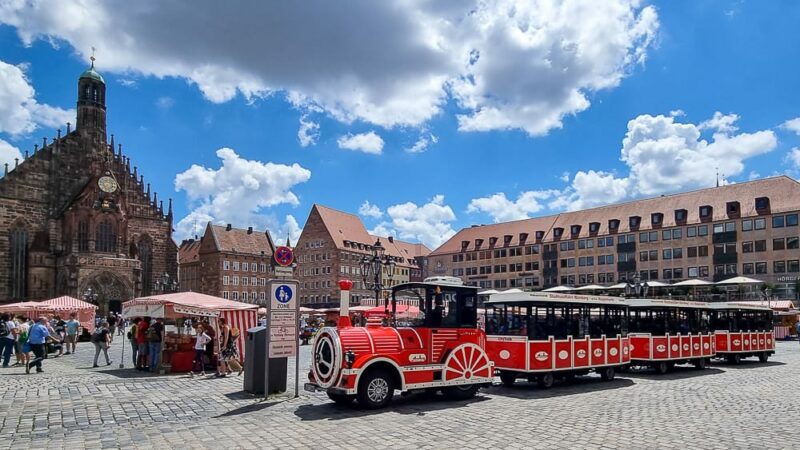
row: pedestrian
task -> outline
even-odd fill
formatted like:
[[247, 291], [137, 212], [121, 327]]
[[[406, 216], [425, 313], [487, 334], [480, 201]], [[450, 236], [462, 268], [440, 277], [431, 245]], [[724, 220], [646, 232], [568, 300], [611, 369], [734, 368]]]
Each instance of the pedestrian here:
[[56, 345], [58, 352], [57, 357], [62, 355], [64, 351], [64, 347], [63, 342], [65, 341], [66, 333], [66, 322], [58, 315], [54, 316], [54, 322], [53, 327], [55, 334], [54, 338], [58, 340], [61, 345]]
[[129, 341], [132, 348], [132, 358], [134, 367], [138, 367], [138, 362], [137, 358], [138, 354], [137, 331], [137, 325], [141, 319], [137, 317], [133, 319], [133, 324], [127, 333], [127, 337]]
[[108, 352], [109, 345], [111, 341], [111, 334], [109, 325], [107, 321], [102, 321], [99, 328], [96, 328], [91, 338], [91, 342], [95, 345], [95, 352], [93, 368], [99, 367], [97, 363], [101, 350], [104, 354], [107, 366], [113, 364], [109, 357]]
[[28, 342], [30, 327], [27, 317], [23, 316], [18, 316], [18, 328], [19, 332], [17, 337], [18, 355], [17, 353], [18, 364], [23, 365], [27, 365], [29, 361], [30, 346]]
[[206, 333], [211, 339], [206, 344], [206, 355], [210, 363], [214, 361], [215, 352], [214, 349], [216, 341], [216, 334], [213, 328], [207, 320], [203, 322], [203, 327]]
[[106, 321], [108, 324], [108, 328], [109, 332], [110, 340], [109, 342], [113, 341], [113, 337], [115, 332], [118, 320], [118, 319], [114, 312], [110, 312], [108, 316]]
[[137, 358], [137, 369], [143, 371], [147, 370], [148, 364], [148, 355], [147, 332], [149, 327], [150, 317], [145, 317], [138, 322], [136, 329], [136, 340], [138, 349]]
[[34, 325], [30, 329], [28, 342], [35, 357], [26, 367], [26, 373], [30, 373], [30, 367], [35, 365], [37, 374], [43, 372], [42, 363], [46, 353], [45, 346], [47, 339], [51, 337], [47, 324], [47, 319], [44, 317], [40, 317]]
[[80, 328], [80, 323], [77, 319], [77, 314], [73, 312], [74, 313], [70, 313], [70, 319], [66, 323], [65, 327], [66, 333], [65, 337], [66, 351], [63, 353], [66, 355], [75, 354]]
[[118, 315], [119, 322], [117, 328], [117, 334], [118, 336], [122, 336], [127, 328], [129, 321], [127, 318], [123, 318]]
[[17, 332], [18, 332], [16, 324], [7, 313], [0, 315], [0, 356], [2, 356], [2, 368], [8, 368], [11, 356], [14, 351], [15, 347]]
[[206, 376], [204, 358], [205, 354], [205, 347], [207, 343], [211, 341], [211, 337], [206, 333], [202, 324], [198, 323], [196, 327], [196, 339], [194, 348], [195, 350], [195, 354], [192, 365], [192, 370], [190, 374], [191, 378], [195, 376], [195, 367], [199, 365], [199, 376]]
[[163, 320], [159, 318], [149, 327], [147, 335], [149, 358], [149, 367], [151, 372], [157, 372], [160, 363], [161, 349], [163, 338], [164, 327]]

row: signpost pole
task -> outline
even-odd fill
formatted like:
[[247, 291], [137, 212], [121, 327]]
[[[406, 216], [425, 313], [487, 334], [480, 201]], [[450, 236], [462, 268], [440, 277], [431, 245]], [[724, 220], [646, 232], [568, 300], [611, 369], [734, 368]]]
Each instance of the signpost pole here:
[[[267, 350], [265, 372], [265, 393], [264, 400], [267, 400], [269, 393], [269, 358], [286, 358], [283, 363], [291, 356], [295, 356], [296, 372], [295, 379], [295, 397], [298, 397], [299, 361], [298, 341], [299, 309], [299, 298], [297, 294], [299, 282], [293, 279], [294, 265], [294, 254], [287, 241], [287, 245], [277, 247], [273, 256], [275, 278], [270, 280], [270, 299], [267, 306]], [[281, 372], [283, 377], [287, 375], [284, 368]], [[279, 384], [284, 387], [285, 379]], [[282, 363], [280, 367], [285, 367]]]
[[[295, 355], [295, 382], [294, 397], [297, 398], [299, 397], [299, 376], [300, 372], [299, 368], [300, 360], [300, 351], [299, 338], [300, 324], [299, 305], [299, 301], [296, 302], [295, 317], [295, 322], [297, 325], [296, 329], [298, 333], [295, 333], [295, 340], [297, 343]], [[299, 282], [298, 285], [299, 288]]]

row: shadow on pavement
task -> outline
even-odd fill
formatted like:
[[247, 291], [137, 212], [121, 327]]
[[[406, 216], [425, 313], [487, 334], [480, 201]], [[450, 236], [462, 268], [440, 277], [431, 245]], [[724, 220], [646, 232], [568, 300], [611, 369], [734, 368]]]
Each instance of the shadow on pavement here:
[[390, 405], [384, 409], [370, 410], [361, 408], [356, 401], [348, 405], [339, 405], [333, 402], [316, 405], [308, 404], [299, 406], [293, 413], [303, 421], [328, 420], [339, 420], [353, 418], [378, 416], [382, 414], [393, 413], [422, 416], [429, 412], [447, 409], [460, 408], [490, 400], [484, 396], [477, 396], [470, 399], [457, 401], [447, 399], [440, 395], [433, 396], [428, 394], [414, 394], [406, 396], [396, 396]]
[[744, 359], [738, 364], [734, 364], [728, 363], [723, 360], [715, 362], [714, 365], [717, 365], [726, 369], [732, 369], [736, 370], [741, 369], [754, 369], [767, 367], [780, 366], [786, 365], [786, 363], [777, 361], [770, 361], [762, 363], [755, 359]]
[[260, 402], [247, 405], [243, 406], [221, 414], [213, 417], [218, 418], [234, 416], [250, 413], [257, 412], [270, 407], [279, 403], [274, 401], [272, 402]]
[[676, 366], [665, 374], [661, 375], [651, 368], [640, 368], [632, 369], [624, 373], [624, 376], [636, 379], [663, 380], [676, 380], [687, 379], [704, 376], [717, 375], [725, 371], [715, 368], [708, 368], [700, 370], [690, 366]]
[[617, 378], [609, 381], [604, 381], [597, 377], [577, 377], [572, 381], [568, 381], [557, 382], [552, 388], [546, 389], [540, 388], [537, 384], [518, 379], [512, 388], [501, 385], [495, 386], [487, 392], [493, 395], [517, 398], [521, 399], [548, 398], [558, 397], [630, 387], [635, 384], [633, 380]]

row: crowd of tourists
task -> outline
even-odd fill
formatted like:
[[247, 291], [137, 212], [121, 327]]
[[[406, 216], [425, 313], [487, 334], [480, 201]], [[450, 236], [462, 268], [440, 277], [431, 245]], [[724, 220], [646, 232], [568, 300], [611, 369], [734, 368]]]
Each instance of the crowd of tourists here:
[[[51, 350], [55, 357], [74, 354], [78, 340], [81, 326], [74, 312], [66, 321], [59, 315], [54, 315], [50, 318], [42, 316], [35, 319], [20, 315], [14, 316], [7, 314], [0, 315], [0, 354], [3, 368], [22, 366], [26, 368], [26, 373], [30, 373], [31, 368], [35, 368], [37, 373], [43, 372], [42, 362]], [[11, 364], [12, 354], [16, 361]]]

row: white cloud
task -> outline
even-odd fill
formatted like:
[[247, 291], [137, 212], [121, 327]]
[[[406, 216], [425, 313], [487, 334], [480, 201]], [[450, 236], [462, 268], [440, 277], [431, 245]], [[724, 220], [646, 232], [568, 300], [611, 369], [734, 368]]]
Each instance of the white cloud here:
[[560, 177], [558, 178], [562, 181], [565, 182], [569, 182], [570, 178], [570, 174], [568, 171], [564, 171]]
[[[262, 228], [267, 227], [276, 232], [282, 227], [275, 217], [264, 214], [264, 208], [282, 204], [299, 205], [299, 199], [292, 190], [298, 184], [308, 181], [312, 173], [298, 164], [286, 165], [243, 159], [230, 148], [222, 148], [215, 153], [222, 161], [222, 166], [216, 169], [193, 165], [185, 171], [176, 175], [175, 186], [177, 191], [185, 191], [193, 210], [176, 225], [178, 234], [189, 235], [195, 223], [205, 224], [208, 220], [217, 223], [230, 223], [240, 227], [254, 226]], [[290, 225], [287, 230], [293, 229]]]
[[787, 162], [792, 164], [794, 168], [800, 170], [800, 147], [795, 147], [787, 153], [786, 158]]
[[370, 203], [369, 201], [365, 200], [363, 204], [359, 207], [359, 214], [366, 217], [378, 218], [382, 217], [383, 213], [380, 208], [376, 205]]
[[488, 197], [473, 199], [468, 206], [467, 212], [472, 213], [482, 212], [490, 215], [495, 222], [503, 222], [528, 218], [532, 214], [539, 212], [545, 207], [540, 201], [554, 198], [560, 192], [556, 190], [547, 190], [545, 191], [530, 191], [522, 192], [518, 197], [516, 201], [509, 200], [504, 193], [497, 193]]
[[120, 84], [125, 87], [136, 87], [137, 85], [137, 81], [133, 79], [132, 79], [121, 78], [117, 80], [119, 84]]
[[368, 133], [352, 134], [348, 133], [348, 134], [337, 139], [337, 143], [340, 148], [372, 154], [378, 155], [382, 153], [384, 142], [382, 138], [373, 131], [366, 132]]
[[367, 230], [371, 235], [383, 237], [393, 236], [398, 235], [396, 231], [390, 228], [388, 224], [384, 222], [377, 225], [371, 230]]
[[800, 135], [800, 117], [796, 117], [798, 118], [791, 119], [784, 122], [781, 126], [781, 128], [795, 133]]
[[167, 110], [171, 109], [174, 105], [175, 104], [175, 100], [171, 97], [167, 96], [162, 96], [157, 99], [155, 104], [158, 108], [163, 110]]
[[[628, 122], [628, 129], [622, 145], [621, 160], [628, 166], [629, 174], [620, 177], [608, 172], [590, 170], [576, 172], [571, 185], [551, 206], [570, 209], [579, 209], [644, 196], [649, 196], [711, 186], [716, 183], [716, 170], [728, 177], [734, 177], [744, 172], [746, 160], [774, 150], [777, 145], [777, 138], [771, 130], [735, 134], [737, 115], [716, 113], [711, 119], [698, 125], [677, 122], [676, 117], [660, 115], [641, 115]], [[700, 136], [703, 129], [714, 130], [710, 142]]]
[[22, 160], [22, 155], [19, 149], [4, 140], [0, 139], [0, 174], [2, 174], [4, 170], [4, 165], [8, 164], [10, 171], [15, 167], [15, 158], [21, 162]]
[[298, 140], [302, 148], [305, 147], [316, 144], [320, 135], [320, 127], [319, 123], [309, 120], [307, 114], [303, 114], [299, 120], [300, 124], [298, 131]]
[[386, 213], [390, 220], [382, 223], [375, 227], [371, 232], [377, 235], [392, 235], [396, 233], [403, 239], [421, 242], [431, 248], [436, 248], [455, 234], [451, 224], [456, 218], [455, 214], [450, 206], [444, 204], [444, 195], [436, 195], [427, 203], [420, 206], [411, 202], [391, 206], [387, 208]]
[[276, 245], [285, 244], [285, 239], [288, 237], [292, 246], [296, 245], [302, 231], [296, 219], [293, 215], [287, 215], [283, 224], [278, 229], [272, 228], [271, 232], [274, 241]]
[[346, 8], [326, 0], [299, 2], [250, 2], [239, 5], [236, 14], [228, 14], [213, 0], [175, 0], [165, 7], [162, 1], [142, 0], [133, 5], [127, 0], [4, 1], [0, 7], [0, 22], [14, 26], [25, 45], [39, 38], [53, 44], [67, 42], [85, 59], [89, 48], [98, 46], [98, 69], [132, 76], [181, 77], [196, 85], [211, 102], [224, 102], [241, 95], [250, 100], [281, 92], [294, 106], [312, 106], [347, 124], [357, 120], [385, 127], [422, 125], [443, 111], [447, 102], [453, 98], [464, 111], [459, 117], [459, 128], [468, 131], [514, 128], [536, 136], [561, 125], [562, 118], [587, 109], [591, 93], [616, 87], [629, 72], [644, 61], [659, 27], [656, 9], [637, 0], [566, 0], [558, 3], [509, 1], [428, 2], [415, 0], [355, 1]]
[[57, 127], [62, 127], [68, 122], [74, 122], [75, 110], [66, 110], [37, 102], [34, 89], [26, 78], [24, 70], [26, 66], [16, 66], [0, 61], [0, 131], [14, 135], [22, 135], [34, 131], [38, 126]]
[[405, 149], [408, 153], [421, 153], [427, 150], [428, 146], [432, 144], [436, 144], [438, 141], [438, 137], [432, 134], [422, 136], [415, 142], [413, 146]]

